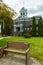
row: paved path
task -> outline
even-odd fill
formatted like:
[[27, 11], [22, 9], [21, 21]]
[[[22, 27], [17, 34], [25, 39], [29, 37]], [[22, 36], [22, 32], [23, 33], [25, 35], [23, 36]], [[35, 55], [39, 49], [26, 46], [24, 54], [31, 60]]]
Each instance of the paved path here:
[[0, 37], [0, 40], [6, 38], [11, 38], [13, 36], [9, 36], [5, 37]]
[[2, 37], [1, 37], [0, 40], [4, 38]]
[[[25, 65], [25, 56], [17, 55], [9, 55], [7, 56], [5, 58], [5, 56], [2, 58], [0, 58], [0, 65]], [[36, 59], [32, 58], [31, 57], [28, 61], [28, 65], [41, 65]]]

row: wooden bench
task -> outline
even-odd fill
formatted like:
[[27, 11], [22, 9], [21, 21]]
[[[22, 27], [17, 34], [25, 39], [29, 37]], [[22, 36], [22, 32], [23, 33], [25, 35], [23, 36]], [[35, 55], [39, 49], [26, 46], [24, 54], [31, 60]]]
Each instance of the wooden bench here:
[[[6, 56], [8, 52], [12, 52], [13, 53], [25, 55], [26, 61], [25, 60], [26, 64], [27, 65], [28, 57], [29, 45], [30, 44], [24, 44], [24, 42], [7, 42], [7, 46], [5, 47], [3, 51]], [[15, 48], [16, 48], [16, 49], [15, 50]], [[21, 51], [21, 49], [22, 49], [22, 50]]]
[[3, 55], [3, 49], [4, 48], [0, 47], [0, 59]]

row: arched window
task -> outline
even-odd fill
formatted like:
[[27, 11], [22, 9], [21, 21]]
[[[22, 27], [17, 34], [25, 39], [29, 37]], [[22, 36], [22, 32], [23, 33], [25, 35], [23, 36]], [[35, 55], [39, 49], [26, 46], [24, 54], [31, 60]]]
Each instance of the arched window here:
[[21, 14], [22, 16], [22, 13]]

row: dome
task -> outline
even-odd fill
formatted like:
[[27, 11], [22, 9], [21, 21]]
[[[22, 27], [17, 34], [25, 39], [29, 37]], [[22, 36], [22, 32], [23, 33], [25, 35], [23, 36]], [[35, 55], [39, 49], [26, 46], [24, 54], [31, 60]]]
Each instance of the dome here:
[[27, 8], [26, 10], [23, 6], [20, 11], [20, 16], [23, 17], [27, 17]]

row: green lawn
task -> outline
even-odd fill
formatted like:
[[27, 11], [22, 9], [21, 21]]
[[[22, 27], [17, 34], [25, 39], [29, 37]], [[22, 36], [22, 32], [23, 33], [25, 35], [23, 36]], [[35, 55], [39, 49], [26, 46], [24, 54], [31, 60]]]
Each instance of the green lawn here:
[[19, 37], [13, 37], [9, 38], [5, 38], [1, 40], [0, 41], [0, 46], [2, 46], [2, 47], [6, 45], [6, 42], [11, 41], [17, 41], [15, 42], [21, 41], [22, 43], [22, 41], [26, 43], [26, 44], [30, 43], [30, 56], [38, 59], [41, 61], [43, 61], [43, 37], [33, 37], [29, 38]]

